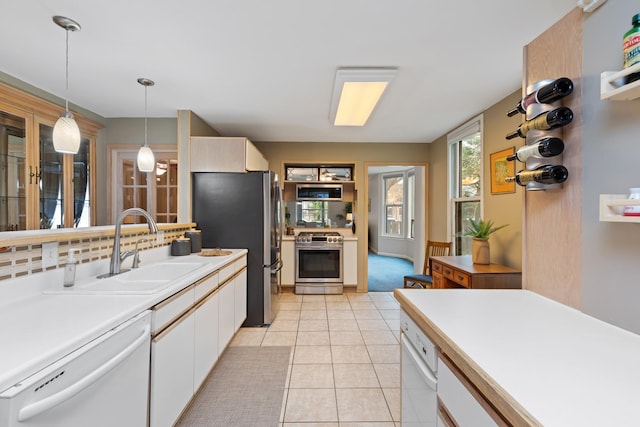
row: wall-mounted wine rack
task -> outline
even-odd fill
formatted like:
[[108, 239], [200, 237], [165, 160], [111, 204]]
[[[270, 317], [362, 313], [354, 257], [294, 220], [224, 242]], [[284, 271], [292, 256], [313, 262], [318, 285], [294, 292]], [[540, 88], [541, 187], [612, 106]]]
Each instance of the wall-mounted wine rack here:
[[[556, 165], [562, 165], [563, 155], [561, 154], [548, 158], [540, 158], [534, 155], [526, 160], [526, 170], [533, 170], [545, 164]], [[564, 140], [562, 136], [562, 128], [542, 131], [540, 130], [531, 130], [527, 135], [525, 140], [527, 145], [533, 144], [537, 141], [545, 137], [556, 137]], [[553, 110], [563, 103], [558, 101], [554, 104], [533, 104], [527, 107], [526, 119], [529, 120], [547, 111]], [[543, 184], [536, 182], [528, 182], [526, 188], [528, 190], [542, 190], [562, 188], [563, 184]], [[543, 86], [552, 82], [552, 80], [543, 80], [530, 85], [527, 89], [527, 93], [533, 92]]]
[[[533, 129], [528, 131], [525, 138], [525, 145], [529, 146], [536, 144], [545, 138], [553, 137], [563, 140], [563, 125], [552, 129], [544, 130]], [[562, 98], [551, 103], [539, 103], [535, 102], [526, 107], [526, 113], [523, 120], [531, 120], [545, 113], [556, 109], [562, 106]], [[524, 169], [531, 171], [535, 170], [544, 165], [551, 165], [553, 166], [562, 165], [563, 159], [562, 153], [551, 157], [532, 156], [527, 158], [524, 165]], [[546, 184], [533, 181], [526, 183], [526, 190], [545, 190], [562, 188], [563, 183]], [[553, 78], [536, 82], [527, 87], [526, 94], [528, 95], [536, 92], [541, 88], [554, 82]], [[516, 170], [521, 169], [516, 166]], [[508, 139], [514, 135], [510, 135]]]

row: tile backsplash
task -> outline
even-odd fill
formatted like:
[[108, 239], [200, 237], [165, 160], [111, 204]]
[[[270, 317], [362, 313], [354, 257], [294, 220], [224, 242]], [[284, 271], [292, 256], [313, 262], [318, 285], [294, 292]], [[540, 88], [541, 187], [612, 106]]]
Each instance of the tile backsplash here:
[[[78, 263], [85, 263], [110, 258], [113, 246], [113, 236], [102, 233], [97, 233], [93, 236], [86, 232], [76, 234], [69, 232], [69, 240], [57, 238], [58, 246], [58, 254], [57, 261], [51, 266], [43, 270], [42, 259], [42, 243], [29, 243], [13, 245], [9, 244], [0, 248], [0, 281], [24, 276], [48, 270], [64, 267], [69, 249], [73, 248], [78, 250], [75, 255]], [[128, 233], [123, 229], [121, 234], [120, 245], [121, 251], [134, 250], [136, 242], [140, 241], [137, 248], [141, 251], [170, 245], [173, 240], [184, 236], [185, 232], [192, 229], [191, 224], [177, 224], [171, 227], [164, 226], [161, 230], [163, 234], [162, 243], [158, 243], [157, 235], [138, 231]]]

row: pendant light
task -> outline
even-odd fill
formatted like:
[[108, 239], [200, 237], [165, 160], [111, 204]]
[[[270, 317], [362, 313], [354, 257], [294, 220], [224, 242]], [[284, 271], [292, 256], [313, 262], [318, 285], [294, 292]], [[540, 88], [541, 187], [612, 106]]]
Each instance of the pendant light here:
[[73, 20], [62, 16], [54, 16], [53, 21], [59, 26], [66, 30], [66, 52], [65, 75], [66, 84], [65, 87], [65, 110], [60, 116], [54, 126], [53, 133], [53, 143], [55, 151], [61, 153], [77, 154], [80, 146], [81, 137], [79, 128], [72, 114], [69, 110], [68, 103], [68, 94], [69, 80], [68, 76], [69, 50], [69, 31], [79, 31], [81, 28], [80, 24]]
[[145, 117], [144, 126], [145, 130], [144, 145], [139, 149], [137, 157], [137, 161], [138, 169], [142, 172], [153, 172], [155, 165], [155, 160], [154, 155], [152, 151], [148, 145], [147, 132], [147, 88], [156, 84], [152, 80], [145, 78], [139, 78], [137, 82], [145, 87]]

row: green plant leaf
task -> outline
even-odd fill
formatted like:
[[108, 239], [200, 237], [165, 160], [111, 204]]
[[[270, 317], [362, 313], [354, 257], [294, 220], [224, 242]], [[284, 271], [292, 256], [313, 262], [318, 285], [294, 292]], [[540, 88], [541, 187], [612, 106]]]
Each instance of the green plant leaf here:
[[509, 224], [494, 227], [494, 222], [491, 220], [485, 221], [481, 219], [475, 220], [470, 218], [469, 223], [463, 234], [465, 236], [471, 236], [478, 239], [487, 240], [491, 234], [503, 228], [508, 226]]

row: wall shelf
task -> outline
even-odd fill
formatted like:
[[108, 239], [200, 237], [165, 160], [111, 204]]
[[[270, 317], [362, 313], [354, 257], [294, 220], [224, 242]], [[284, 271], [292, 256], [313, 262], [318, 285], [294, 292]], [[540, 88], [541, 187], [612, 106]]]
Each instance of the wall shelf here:
[[620, 71], [605, 71], [601, 73], [601, 100], [629, 101], [640, 97], [640, 79], [627, 84], [623, 84], [623, 78], [629, 75], [640, 71], [640, 63]]
[[621, 222], [640, 223], [640, 216], [624, 216], [623, 213], [624, 206], [640, 206], [640, 199], [629, 199], [627, 194], [601, 194], [600, 199], [599, 220], [602, 222]]

